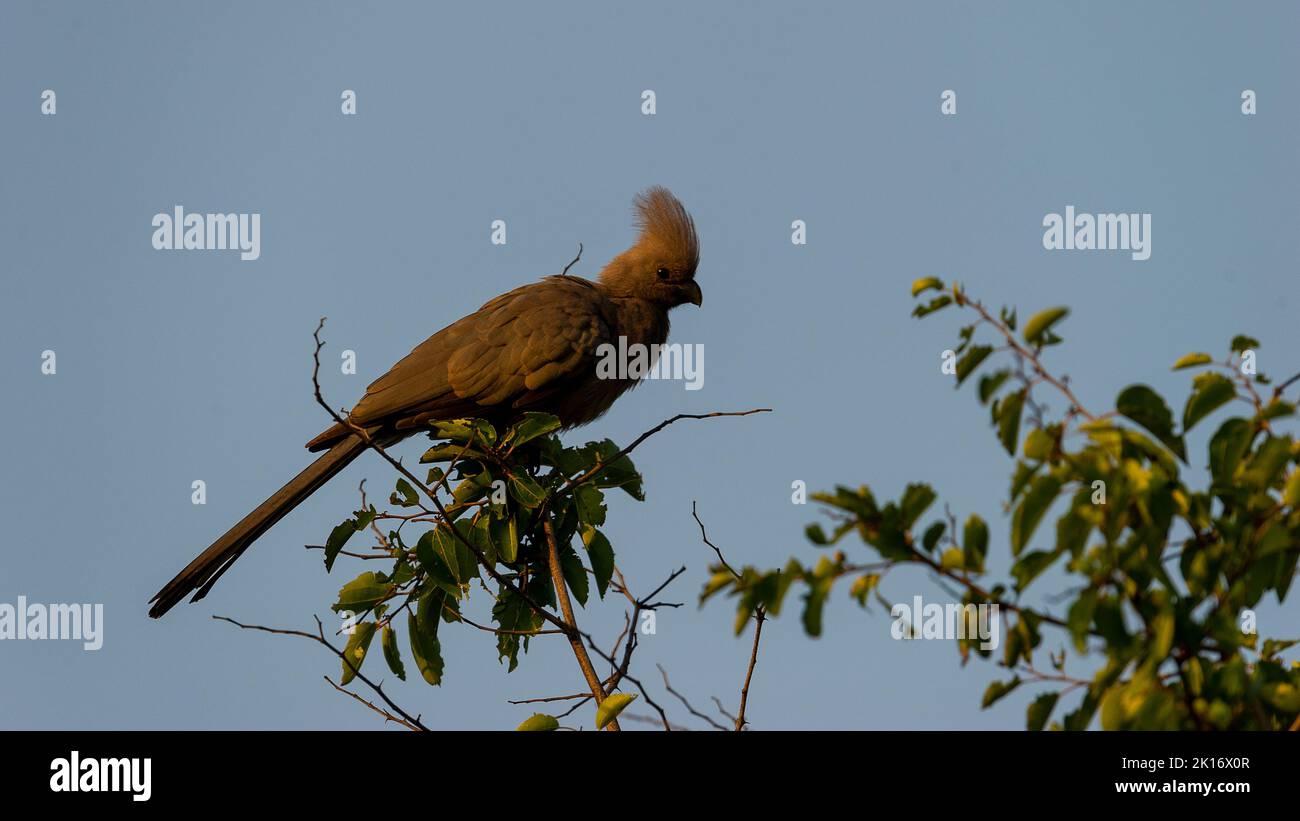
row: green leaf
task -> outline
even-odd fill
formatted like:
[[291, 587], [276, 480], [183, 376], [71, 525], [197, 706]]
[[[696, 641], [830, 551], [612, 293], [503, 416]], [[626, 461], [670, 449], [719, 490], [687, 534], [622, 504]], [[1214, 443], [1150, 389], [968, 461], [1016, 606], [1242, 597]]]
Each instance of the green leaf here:
[[1033, 428], [1026, 437], [1023, 448], [1025, 457], [1037, 461], [1048, 461], [1055, 447], [1056, 439], [1048, 430], [1041, 428]]
[[1021, 682], [1020, 676], [1016, 676], [1005, 682], [995, 681], [989, 684], [983, 696], [981, 708], [986, 709], [1017, 688]]
[[1059, 697], [1059, 692], [1049, 692], [1038, 696], [1029, 706], [1027, 712], [1027, 730], [1032, 731], [1041, 731], [1045, 725]]
[[912, 312], [912, 316], [918, 318], [922, 317], [939, 310], [952, 303], [952, 298], [947, 295], [942, 295], [934, 299], [929, 303], [925, 305], [917, 305]]
[[1246, 350], [1252, 350], [1260, 347], [1260, 343], [1255, 339], [1251, 337], [1243, 335], [1236, 335], [1231, 342], [1231, 350], [1236, 353], [1241, 353]]
[[1260, 690], [1260, 695], [1262, 699], [1275, 709], [1289, 716], [1300, 712], [1300, 687], [1288, 682], [1272, 682], [1263, 686]]
[[1233, 399], [1236, 395], [1235, 387], [1232, 381], [1223, 375], [1212, 372], [1199, 374], [1194, 382], [1194, 388], [1187, 401], [1183, 416], [1183, 429], [1185, 433], [1206, 416]]
[[559, 722], [555, 717], [546, 714], [536, 713], [519, 725], [515, 731], [534, 732], [554, 731], [559, 729]]
[[959, 387], [994, 350], [992, 346], [982, 345], [974, 345], [968, 349], [962, 357], [956, 363], [956, 383]]
[[593, 464], [597, 461], [603, 465], [592, 481], [600, 488], [619, 487], [639, 501], [644, 501], [645, 497], [642, 487], [642, 478], [627, 455], [619, 455], [621, 450], [612, 440], [606, 439], [599, 442], [589, 442], [582, 450]]
[[1291, 454], [1291, 440], [1289, 436], [1268, 436], [1260, 445], [1250, 459], [1242, 473], [1241, 480], [1245, 483], [1260, 489], [1271, 487], [1281, 476]]
[[987, 374], [981, 377], [978, 384], [978, 397], [981, 404], [986, 404], [992, 396], [1011, 375], [1010, 369], [1001, 369], [989, 374]]
[[1030, 464], [1022, 461], [1017, 461], [1017, 466], [1013, 476], [1010, 488], [1010, 502], [1014, 502], [1028, 485], [1030, 481], [1037, 476], [1042, 465], [1041, 463]]
[[868, 604], [868, 598], [872, 591], [876, 589], [882, 577], [880, 573], [866, 573], [856, 579], [853, 584], [850, 590], [850, 595], [858, 602], [861, 607], [866, 608]]
[[507, 509], [503, 508], [493, 512], [489, 525], [489, 533], [497, 552], [498, 560], [512, 565], [517, 559], [518, 551], [518, 523], [516, 517]]
[[606, 590], [613, 572], [615, 556], [611, 544], [602, 532], [592, 527], [582, 527], [582, 539], [590, 561], [600, 597], [604, 598]]
[[574, 489], [574, 500], [576, 505], [579, 522], [594, 526], [599, 526], [605, 524], [606, 514], [606, 508], [603, 491], [591, 484], [581, 484]]
[[414, 506], [418, 501], [418, 497], [415, 491], [409, 483], [403, 478], [398, 478], [396, 484], [396, 491], [390, 496], [390, 503], [405, 507]]
[[483, 556], [488, 564], [495, 566], [498, 560], [495, 542], [492, 536], [491, 529], [493, 518], [489, 512], [480, 510], [470, 521], [469, 540]]
[[942, 291], [944, 287], [943, 283], [939, 278], [930, 276], [917, 279], [912, 283], [911, 290], [911, 294], [914, 298], [924, 291], [932, 289]]
[[924, 548], [927, 552], [932, 552], [934, 548], [942, 537], [946, 529], [946, 524], [941, 521], [936, 521], [925, 531], [922, 541]]
[[589, 594], [589, 587], [586, 571], [580, 559], [572, 547], [566, 546], [560, 553], [560, 563], [563, 576], [568, 586], [581, 606], [585, 607]]
[[[492, 611], [492, 616], [501, 630], [512, 631], [531, 631], [539, 629], [542, 623], [541, 617], [534, 612], [526, 600], [512, 592], [507, 588], [502, 588]], [[518, 661], [517, 653], [525, 637], [516, 632], [498, 634], [498, 648], [499, 660], [504, 659], [508, 660], [508, 672], [516, 669]], [[529, 594], [535, 592], [530, 585]]]
[[480, 470], [457, 484], [453, 491], [453, 497], [456, 503], [463, 504], [478, 500], [487, 494], [493, 484], [493, 475], [487, 470]]
[[385, 624], [382, 634], [381, 644], [385, 659], [390, 669], [401, 680], [405, 681], [405, 671], [396, 640], [396, 633], [390, 624]]
[[[824, 607], [832, 589], [835, 579], [832, 562], [824, 556], [818, 564], [818, 572], [814, 571], [811, 578], [807, 579], [808, 591], [804, 596], [804, 609], [802, 615], [802, 623], [807, 634], [813, 638], [822, 635]], [[748, 621], [748, 614], [752, 611], [752, 607], [746, 607], [745, 622], [737, 621], [737, 635]], [[779, 574], [774, 574], [773, 579], [779, 581]], [[774, 613], [779, 607], [769, 607]], [[769, 605], [774, 603], [769, 601]]]
[[471, 442], [491, 446], [497, 442], [497, 434], [493, 426], [484, 419], [456, 419], [454, 420], [441, 420], [430, 422], [434, 438], [451, 440], [462, 444]]
[[1118, 412], [1144, 428], [1152, 434], [1182, 461], [1186, 462], [1185, 446], [1181, 437], [1174, 435], [1172, 414], [1162, 398], [1147, 385], [1131, 385], [1120, 393], [1116, 401], [1116, 408]]
[[1098, 594], [1095, 587], [1087, 587], [1070, 607], [1067, 617], [1067, 623], [1075, 648], [1081, 655], [1087, 652], [1087, 638], [1097, 604]]
[[1080, 557], [1092, 528], [1092, 522], [1076, 510], [1072, 509], [1057, 521], [1057, 538], [1055, 547], [1058, 552], [1069, 552], [1072, 557]]
[[596, 714], [596, 724], [598, 728], [602, 729], [615, 720], [618, 716], [637, 696], [636, 694], [614, 693], [605, 698], [600, 704]]
[[1004, 397], [996, 403], [994, 411], [997, 419], [999, 438], [1009, 455], [1015, 456], [1017, 448], [1019, 428], [1023, 406], [1027, 394], [1027, 390], [1020, 390]]
[[416, 607], [416, 613], [419, 624], [426, 634], [437, 635], [440, 623], [444, 621], [455, 621], [459, 619], [459, 615], [456, 611], [457, 601], [454, 595], [439, 587], [427, 586], [421, 594]]
[[1015, 588], [1018, 593], [1024, 591], [1034, 579], [1047, 569], [1056, 559], [1060, 554], [1055, 551], [1043, 551], [1032, 551], [1024, 555], [1012, 566], [1010, 573], [1016, 580]]
[[1017, 324], [1017, 311], [1013, 308], [1009, 310], [1005, 306], [1000, 309], [1000, 319], [1012, 331], [1016, 330]]
[[1046, 341], [1045, 334], [1059, 321], [1069, 314], [1069, 309], [1064, 307], [1055, 307], [1043, 311], [1033, 316], [1024, 325], [1023, 336], [1030, 345], [1038, 345]]
[[[472, 551], [450, 530], [449, 525], [441, 524], [434, 529], [423, 534], [415, 547], [417, 558], [430, 579], [457, 598], [461, 596], [462, 588], [479, 575], [477, 560]], [[469, 537], [468, 525], [458, 521], [455, 525], [462, 536]]]
[[1294, 509], [1300, 506], [1300, 469], [1293, 470], [1286, 482], [1282, 501], [1283, 505]]
[[345, 658], [341, 660], [342, 671], [341, 686], [345, 686], [352, 681], [364, 662], [366, 656], [375, 631], [376, 624], [372, 621], [366, 621], [355, 625], [343, 652]]
[[1173, 610], [1171, 606], [1167, 606], [1152, 617], [1150, 625], [1150, 644], [1147, 655], [1151, 664], [1158, 665], [1166, 659], [1172, 646], [1175, 627], [1175, 619]]
[[1300, 643], [1300, 640], [1287, 640], [1267, 639], [1263, 643], [1260, 653], [1261, 659], [1266, 660], [1272, 659], [1276, 655], [1297, 644]]
[[332, 608], [335, 612], [350, 611], [356, 613], [364, 612], [372, 608], [388, 594], [390, 585], [380, 580], [375, 572], [364, 572], [340, 589], [338, 601]]
[[[408, 612], [408, 633], [410, 648], [418, 669], [424, 679], [428, 684], [436, 686], [441, 684], [444, 668], [444, 663], [441, 655], [440, 642], [435, 632], [425, 630], [416, 615]], [[436, 628], [437, 622], [436, 618], [433, 622]]]
[[1178, 359], [1173, 366], [1172, 370], [1179, 370], [1212, 363], [1213, 359], [1209, 354], [1203, 353], [1189, 353]]
[[1258, 413], [1257, 418], [1263, 421], [1270, 421], [1274, 419], [1288, 417], [1294, 415], [1297, 409], [1295, 404], [1279, 399], [1274, 398], [1270, 400], [1266, 406]]
[[1011, 546], [1013, 556], [1018, 556], [1028, 542], [1041, 519], [1060, 491], [1061, 483], [1055, 476], [1048, 474], [1035, 479], [1013, 514], [1011, 529]]
[[911, 483], [906, 488], [899, 504], [902, 529], [910, 529], [916, 521], [933, 502], [937, 498], [937, 494], [929, 485], [921, 483]]
[[549, 414], [529, 411], [525, 413], [523, 419], [510, 428], [504, 437], [503, 444], [510, 449], [514, 449], [530, 441], [559, 429], [561, 424], [559, 419]]
[[964, 526], [962, 544], [964, 555], [963, 567], [979, 572], [983, 571], [989, 536], [988, 528], [984, 521], [978, 515], [972, 514], [967, 520]]
[[1233, 477], [1238, 466], [1249, 445], [1252, 434], [1251, 426], [1246, 420], [1236, 417], [1224, 421], [1212, 438], [1209, 445], [1211, 474], [1216, 485], [1228, 487], [1233, 484]]
[[458, 457], [465, 458], [479, 458], [483, 456], [482, 452], [472, 448], [467, 448], [464, 444], [452, 443], [442, 443], [429, 448], [418, 461], [422, 464], [438, 462], [451, 461]]
[[356, 531], [354, 522], [350, 519], [333, 528], [326, 542], [324, 554], [324, 559], [327, 572], [332, 571], [332, 565], [346, 543]]
[[960, 570], [964, 568], [964, 563], [965, 559], [964, 554], [960, 549], [953, 547], [944, 551], [940, 558], [940, 565], [942, 569], [949, 570]]
[[325, 546], [324, 559], [327, 572], [332, 571], [332, 567], [337, 557], [351, 536], [369, 526], [375, 515], [375, 511], [372, 507], [365, 511], [357, 511], [351, 519], [346, 520], [332, 529]]
[[527, 474], [519, 471], [512, 471], [507, 478], [509, 492], [514, 499], [526, 508], [533, 509], [539, 506], [544, 501], [546, 493], [537, 481]]

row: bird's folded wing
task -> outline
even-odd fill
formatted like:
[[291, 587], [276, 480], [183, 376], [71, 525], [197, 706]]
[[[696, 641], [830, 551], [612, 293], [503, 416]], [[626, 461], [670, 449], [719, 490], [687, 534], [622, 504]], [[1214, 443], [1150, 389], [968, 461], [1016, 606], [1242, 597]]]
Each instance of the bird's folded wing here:
[[426, 419], [476, 415], [497, 415], [510, 408], [527, 407], [546, 394], [593, 377], [596, 347], [612, 340], [612, 312], [605, 297], [589, 281], [575, 277], [549, 277], [493, 299], [477, 311], [427, 339], [372, 385], [350, 416], [356, 424], [404, 427]]

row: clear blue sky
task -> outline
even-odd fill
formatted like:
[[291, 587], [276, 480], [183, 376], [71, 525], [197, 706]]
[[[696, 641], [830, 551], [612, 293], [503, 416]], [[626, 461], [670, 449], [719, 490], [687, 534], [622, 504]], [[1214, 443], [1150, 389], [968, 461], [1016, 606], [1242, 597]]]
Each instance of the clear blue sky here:
[[[957, 278], [990, 303], [1074, 307], [1053, 360], [1089, 405], [1106, 405], [1129, 382], [1149, 382], [1181, 405], [1188, 379], [1167, 366], [1187, 350], [1221, 351], [1235, 332], [1261, 339], [1261, 369], [1284, 376], [1300, 366], [1297, 282], [1300, 157], [1300, 12], [1294, 3], [866, 3], [462, 4], [240, 3], [64, 4], [5, 2], [0, 9], [0, 241], [5, 257], [0, 315], [0, 423], [8, 436], [0, 466], [0, 601], [104, 602], [105, 647], [92, 654], [69, 642], [0, 642], [0, 727], [185, 728], [375, 728], [376, 718], [320, 681], [339, 665], [310, 643], [239, 632], [209, 615], [298, 628], [326, 610], [340, 584], [302, 544], [320, 542], [356, 500], [356, 484], [390, 485], [390, 472], [370, 454], [276, 527], [197, 606], [182, 606], [159, 623], [146, 618], [146, 599], [184, 563], [307, 462], [302, 444], [326, 425], [309, 392], [310, 331], [325, 314], [330, 355], [356, 350], [358, 375], [326, 374], [333, 404], [345, 405], [414, 344], [502, 291], [560, 269], [585, 244], [577, 274], [590, 275], [631, 240], [629, 199], [648, 184], [669, 185], [694, 213], [702, 239], [703, 308], [676, 312], [672, 339], [706, 346], [705, 389], [647, 383], [574, 438], [627, 440], [673, 413], [774, 406], [772, 416], [677, 424], [639, 450], [648, 501], [614, 500], [608, 530], [632, 586], [646, 592], [685, 563], [671, 596], [689, 605], [663, 614], [638, 653], [644, 679], [662, 662], [678, 688], [702, 703], [714, 694], [735, 707], [749, 641], [730, 637], [730, 605], [694, 606], [710, 557], [690, 516], [692, 499], [733, 563], [774, 564], [818, 557], [801, 533], [816, 511], [790, 504], [790, 482], [869, 484], [888, 497], [913, 480], [930, 479], [960, 517], [977, 510], [993, 522], [996, 568], [1005, 570], [1007, 519], [999, 512], [1010, 468], [974, 400], [937, 372], [957, 320], [912, 321], [907, 286], [919, 274]], [[821, 640], [807, 640], [792, 612], [768, 626], [749, 706], [755, 728], [1021, 728], [1030, 687], [983, 713], [978, 698], [999, 669], [977, 662], [962, 670], [950, 642], [894, 642], [886, 615], [864, 613], [838, 590]], [[394, 683], [392, 693], [436, 727], [512, 727], [532, 711], [505, 700], [575, 690], [575, 670], [563, 642], [540, 642], [509, 676], [484, 634], [445, 630], [446, 684]], [[1152, 259], [1043, 250], [1041, 219], [1064, 208], [1153, 214]], [[179, 204], [193, 210], [261, 213], [262, 256], [152, 250], [150, 218]], [[1295, 637], [1300, 602], [1260, 610], [1262, 633]], [[623, 622], [618, 602], [589, 606], [583, 625], [611, 641]], [[887, 585], [892, 599], [943, 594], [920, 573], [895, 572]], [[1206, 430], [1189, 442], [1194, 471], [1204, 468]], [[489, 244], [489, 224], [508, 220], [509, 245]], [[359, 115], [340, 115], [341, 90], [357, 90]], [[958, 116], [939, 115], [942, 90], [958, 92]], [[808, 245], [790, 245], [791, 220], [807, 221]], [[58, 352], [57, 376], [39, 374], [42, 350]], [[657, 91], [658, 114], [640, 115], [641, 90]], [[1256, 90], [1259, 114], [1241, 116], [1239, 95]], [[57, 91], [57, 115], [39, 114], [39, 94]], [[207, 506], [189, 503], [194, 479], [207, 482]]]

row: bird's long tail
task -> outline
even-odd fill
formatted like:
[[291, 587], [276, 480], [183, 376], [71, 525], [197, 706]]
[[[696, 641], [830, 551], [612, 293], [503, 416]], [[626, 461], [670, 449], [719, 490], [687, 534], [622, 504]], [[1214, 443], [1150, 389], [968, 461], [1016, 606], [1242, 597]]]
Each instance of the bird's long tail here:
[[154, 596], [149, 616], [159, 618], [192, 591], [198, 590], [191, 601], [201, 600], [222, 575], [256, 539], [355, 459], [366, 447], [360, 437], [353, 435], [341, 440], [233, 527], [196, 558]]

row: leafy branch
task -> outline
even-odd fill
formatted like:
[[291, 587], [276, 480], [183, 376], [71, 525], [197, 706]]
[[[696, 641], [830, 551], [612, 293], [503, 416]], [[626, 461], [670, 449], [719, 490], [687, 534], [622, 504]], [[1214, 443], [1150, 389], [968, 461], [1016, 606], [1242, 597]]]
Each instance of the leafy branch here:
[[[1046, 727], [1061, 696], [1083, 689], [1080, 703], [1051, 727], [1083, 730], [1099, 712], [1102, 728], [1286, 729], [1300, 727], [1300, 666], [1281, 657], [1296, 640], [1257, 638], [1254, 609], [1267, 592], [1284, 602], [1300, 559], [1300, 445], [1277, 425], [1294, 419], [1296, 406], [1283, 395], [1300, 375], [1280, 383], [1266, 402], [1257, 386], [1271, 384], [1254, 366], [1260, 342], [1245, 335], [1233, 338], [1225, 360], [1194, 352], [1177, 360], [1174, 370], [1211, 367], [1195, 376], [1179, 423], [1163, 397], [1146, 384], [1122, 389], [1112, 409], [1096, 413], [1083, 406], [1066, 376], [1053, 373], [1045, 363], [1046, 350], [1063, 342], [1056, 329], [1070, 313], [1064, 306], [1040, 311], [1019, 329], [1014, 309], [995, 313], [958, 286], [928, 276], [913, 283], [913, 297], [938, 291], [912, 313], [919, 318], [952, 307], [972, 313], [975, 320], [960, 328], [958, 344], [943, 354], [942, 370], [960, 386], [972, 380], [1000, 444], [1014, 461], [1008, 502], [1011, 566], [1007, 582], [985, 583], [990, 528], [974, 513], [960, 527], [951, 513], [924, 526], [919, 522], [938, 495], [927, 483], [909, 483], [899, 500], [880, 504], [867, 486], [812, 495], [832, 523], [829, 534], [819, 522], [806, 528], [808, 541], [824, 549], [855, 533], [882, 561], [854, 564], [841, 549], [809, 568], [795, 558], [779, 571], [719, 564], [700, 599], [725, 594], [737, 599], [737, 633], [759, 606], [775, 617], [792, 587], [804, 588], [802, 620], [806, 634], [820, 635], [824, 605], [839, 579], [852, 578], [849, 594], [865, 609], [873, 599], [895, 613], [880, 587], [890, 570], [910, 564], [957, 588], [953, 593], [962, 620], [982, 606], [995, 606], [1006, 624], [1000, 664], [1015, 675], [990, 685], [981, 702], [987, 708], [1026, 682], [1061, 686], [1030, 703], [1025, 723], [1033, 730]], [[1250, 407], [1251, 415], [1227, 417], [1209, 439], [1209, 485], [1194, 488], [1183, 475], [1189, 431], [1235, 399]], [[1054, 574], [1078, 580], [1056, 599], [1070, 602], [1062, 616], [1028, 606], [1021, 600], [1028, 588], [1055, 568]], [[1035, 666], [1044, 627], [1061, 630], [1075, 654], [1098, 669], [1087, 679], [1064, 674], [1067, 650], [1048, 654], [1052, 671]], [[992, 650], [963, 630], [955, 637], [962, 665], [973, 653], [988, 659]], [[1064, 398], [1067, 409], [1053, 418], [1035, 394], [1043, 386]], [[1062, 504], [1053, 535], [1038, 535], [1048, 511]]]

